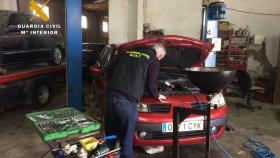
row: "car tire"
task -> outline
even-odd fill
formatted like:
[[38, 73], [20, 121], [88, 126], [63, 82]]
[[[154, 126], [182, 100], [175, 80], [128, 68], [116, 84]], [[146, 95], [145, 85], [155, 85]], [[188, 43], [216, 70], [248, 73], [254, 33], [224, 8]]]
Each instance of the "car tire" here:
[[43, 82], [39, 82], [35, 85], [33, 93], [33, 101], [34, 105], [39, 106], [45, 106], [50, 102], [51, 98], [51, 86], [45, 82], [41, 81]]
[[47, 63], [50, 65], [60, 65], [62, 63], [63, 55], [61, 48], [57, 47], [55, 47], [52, 51], [50, 55], [51, 55], [50, 61]]

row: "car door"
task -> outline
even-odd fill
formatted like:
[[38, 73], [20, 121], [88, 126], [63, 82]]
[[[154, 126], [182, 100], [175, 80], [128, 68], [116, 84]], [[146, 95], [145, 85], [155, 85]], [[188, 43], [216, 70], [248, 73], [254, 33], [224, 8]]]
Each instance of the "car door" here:
[[24, 61], [29, 58], [24, 55], [28, 49], [29, 41], [29, 35], [25, 34], [22, 34], [20, 28], [19, 30], [18, 25], [25, 25], [27, 24], [27, 20], [24, 15], [17, 13], [11, 13], [7, 19], [7, 25], [3, 35], [2, 36], [2, 48], [1, 48], [3, 52], [3, 63], [8, 64], [16, 63]]
[[[99, 101], [97, 101], [104, 105], [105, 105], [105, 99], [107, 83], [108, 82], [107, 77], [107, 71], [106, 73], [108, 66], [112, 65], [113, 57], [116, 55], [114, 54], [116, 49], [115, 45], [107, 45], [107, 46], [103, 48], [102, 52], [101, 52], [97, 61], [95, 65], [91, 67], [91, 71], [93, 74], [93, 93], [94, 97], [99, 99]], [[101, 105], [101, 109], [104, 110], [102, 107], [105, 107]]]
[[96, 66], [97, 66], [103, 69], [106, 69], [112, 62], [112, 60], [114, 56], [115, 48], [116, 48], [115, 45], [111, 45], [113, 44], [109, 45], [108, 45], [105, 47], [103, 49], [99, 56], [98, 61], [97, 59]]

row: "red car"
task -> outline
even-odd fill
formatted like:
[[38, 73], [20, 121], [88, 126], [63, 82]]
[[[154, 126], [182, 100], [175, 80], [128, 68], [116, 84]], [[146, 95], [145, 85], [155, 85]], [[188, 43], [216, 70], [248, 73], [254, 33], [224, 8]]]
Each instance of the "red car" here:
[[[101, 103], [105, 104], [106, 80], [106, 75], [105, 68], [117, 59], [117, 54], [125, 53], [128, 50], [137, 46], [146, 46], [151, 47], [157, 42], [163, 43], [166, 47], [166, 57], [161, 60], [161, 68], [158, 80], [158, 89], [160, 93], [167, 96], [166, 102], [161, 102], [145, 94], [141, 99], [141, 101], [138, 106], [139, 114], [134, 137], [134, 145], [139, 146], [168, 145], [172, 145], [172, 136], [173, 126], [172, 122], [173, 114], [173, 107], [178, 106], [183, 106], [187, 108], [197, 108], [206, 107], [207, 99], [207, 94], [200, 93], [199, 89], [193, 86], [189, 81], [187, 76], [184, 72], [184, 68], [197, 67], [202, 66], [206, 58], [214, 45], [194, 39], [181, 36], [170, 35], [160, 37], [137, 40], [120, 45], [118, 48], [113, 45], [109, 45], [104, 48], [96, 65], [91, 67], [93, 74], [96, 87], [96, 93], [101, 99]], [[181, 123], [179, 130], [179, 140], [180, 144], [186, 144], [203, 143], [205, 140], [205, 132], [204, 130], [206, 125], [205, 118], [197, 115], [191, 115]], [[214, 105], [211, 109], [211, 129], [217, 138], [220, 138], [224, 132], [227, 121], [228, 113], [228, 109], [222, 94], [221, 93], [214, 96], [211, 101], [212, 105]], [[200, 104], [197, 103], [194, 97], [191, 93], [195, 94], [200, 102]], [[174, 85], [171, 88], [170, 84]]]

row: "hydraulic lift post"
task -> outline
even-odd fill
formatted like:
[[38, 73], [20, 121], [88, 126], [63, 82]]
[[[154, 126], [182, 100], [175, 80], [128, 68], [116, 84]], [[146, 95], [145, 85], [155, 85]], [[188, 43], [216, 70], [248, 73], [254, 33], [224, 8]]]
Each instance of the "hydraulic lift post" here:
[[82, 110], [83, 107], [82, 102], [82, 33], [81, 22], [82, 4], [81, 0], [66, 0], [66, 8], [67, 38], [67, 99], [68, 107], [73, 107], [77, 109]]

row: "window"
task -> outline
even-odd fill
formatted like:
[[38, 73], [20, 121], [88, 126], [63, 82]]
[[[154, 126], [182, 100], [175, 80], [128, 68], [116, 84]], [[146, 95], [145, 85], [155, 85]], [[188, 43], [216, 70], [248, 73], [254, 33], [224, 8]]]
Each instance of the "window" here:
[[103, 32], [106, 32], [107, 34], [108, 30], [108, 22], [104, 21], [103, 22], [102, 28]]
[[87, 21], [87, 17], [86, 16], [82, 16], [81, 21], [81, 25], [83, 29], [87, 29], [88, 25]]
[[[48, 6], [44, 6], [42, 9], [42, 10], [47, 16], [49, 19], [49, 7]], [[36, 12], [36, 11], [31, 12], [33, 13], [33, 15], [39, 16]], [[42, 6], [43, 5], [38, 3], [37, 5], [41, 8]]]

